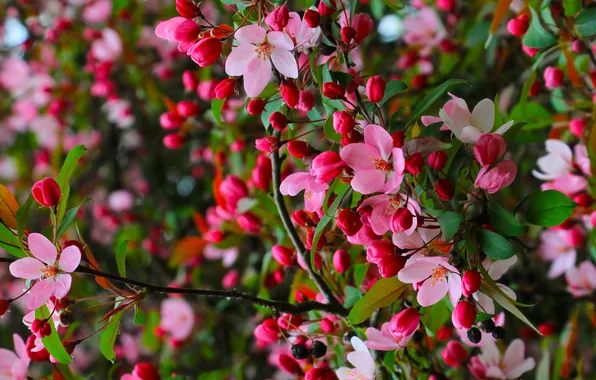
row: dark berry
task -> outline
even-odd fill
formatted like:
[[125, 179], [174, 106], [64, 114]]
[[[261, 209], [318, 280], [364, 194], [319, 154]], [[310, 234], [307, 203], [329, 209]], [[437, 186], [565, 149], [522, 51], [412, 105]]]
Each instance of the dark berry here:
[[467, 332], [467, 336], [470, 341], [471, 342], [475, 344], [479, 343], [481, 341], [482, 337], [481, 331], [477, 328], [475, 327], [471, 327]]
[[327, 346], [322, 342], [318, 341], [314, 341], [311, 345], [310, 350], [311, 353], [314, 358], [320, 358], [322, 357], [326, 354], [327, 350]]
[[498, 339], [496, 340], [501, 340], [505, 338], [505, 334], [506, 332], [504, 328], [500, 326], [496, 327], [492, 333], [493, 338]]
[[305, 344], [296, 344], [291, 347], [291, 351], [292, 355], [295, 359], [300, 360], [307, 359], [309, 356], [309, 351], [306, 346]]
[[495, 327], [494, 321], [492, 319], [488, 319], [486, 320], [481, 322], [483, 332], [490, 333], [494, 331]]
[[351, 338], [357, 336], [353, 331], [347, 331], [343, 336], [343, 343], [346, 344], [351, 344]]

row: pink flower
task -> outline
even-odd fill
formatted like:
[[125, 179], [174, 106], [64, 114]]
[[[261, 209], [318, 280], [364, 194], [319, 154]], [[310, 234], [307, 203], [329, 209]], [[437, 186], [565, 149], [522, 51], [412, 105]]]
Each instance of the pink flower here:
[[134, 205], [134, 198], [130, 192], [125, 190], [119, 190], [111, 193], [108, 199], [108, 203], [111, 209], [116, 212], [124, 212], [130, 210]]
[[417, 283], [422, 282], [417, 295], [417, 299], [420, 305], [425, 307], [430, 306], [438, 302], [449, 292], [451, 302], [455, 306], [461, 297], [461, 279], [458, 269], [447, 263], [447, 257], [422, 257], [408, 263], [398, 274], [399, 280], [405, 283]]
[[496, 134], [488, 133], [481, 136], [474, 147], [474, 154], [476, 159], [482, 166], [494, 164], [499, 158], [505, 154], [506, 150], [506, 143], [502, 136]]
[[480, 170], [476, 178], [474, 185], [475, 188], [480, 188], [486, 190], [489, 194], [493, 194], [501, 189], [510, 185], [514, 180], [517, 173], [517, 165], [512, 160], [506, 160], [493, 167], [486, 165]]
[[30, 359], [23, 339], [18, 334], [13, 334], [13, 340], [15, 352], [6, 349], [0, 348], [0, 378], [10, 380], [25, 380], [27, 377], [28, 368], [30, 363]]
[[226, 249], [222, 248], [218, 248], [217, 245], [209, 244], [204, 247], [203, 255], [206, 259], [211, 260], [216, 260], [221, 259], [223, 264], [226, 268], [231, 266], [236, 260], [238, 256], [238, 247], [231, 247]]
[[321, 27], [311, 28], [305, 20], [301, 20], [299, 14], [295, 12], [289, 12], [290, 19], [284, 31], [291, 37], [297, 51], [302, 51], [316, 46], [319, 44], [321, 37]]
[[541, 242], [538, 248], [538, 254], [544, 260], [552, 262], [551, 267], [548, 273], [548, 278], [556, 278], [575, 266], [576, 258], [576, 249], [568, 244], [565, 238], [567, 233], [565, 230], [546, 230], [541, 236]]
[[280, 186], [280, 190], [283, 195], [288, 195], [293, 196], [297, 195], [300, 191], [305, 190], [304, 197], [305, 208], [311, 212], [316, 212], [322, 207], [326, 191], [330, 186], [326, 183], [318, 183], [315, 177], [309, 173], [305, 172], [300, 172], [291, 174], [283, 180]]
[[355, 351], [348, 353], [347, 358], [348, 362], [352, 364], [355, 368], [340, 367], [336, 372], [337, 377], [341, 380], [371, 380], [374, 378], [375, 366], [375, 362], [370, 352], [364, 342], [357, 337], [352, 337], [350, 341]]
[[93, 42], [91, 46], [91, 53], [95, 59], [101, 62], [114, 62], [122, 53], [122, 42], [120, 37], [117, 32], [110, 28], [106, 28], [102, 30], [101, 38]]
[[38, 233], [31, 233], [28, 238], [29, 249], [35, 258], [31, 257], [22, 258], [12, 263], [9, 268], [10, 272], [13, 276], [30, 280], [39, 280], [33, 286], [30, 291], [28, 305], [29, 309], [36, 309], [46, 303], [52, 295], [59, 299], [64, 298], [68, 293], [70, 289], [72, 280], [70, 273], [74, 271], [79, 265], [81, 258], [81, 251], [75, 246], [70, 246], [64, 249], [58, 259], [56, 247], [43, 235]]
[[111, 15], [112, 11], [112, 0], [97, 0], [99, 1], [92, 2], [87, 5], [83, 11], [83, 20], [87, 23], [101, 23], [107, 21]]
[[231, 76], [244, 76], [244, 87], [248, 96], [257, 97], [271, 80], [272, 62], [276, 69], [283, 75], [290, 78], [298, 78], [298, 68], [296, 60], [291, 52], [295, 45], [286, 33], [279, 31], [272, 31], [268, 32], [262, 27], [255, 25], [248, 25], [236, 30], [235, 38], [240, 44], [232, 50], [226, 61], [225, 66], [226, 73]]
[[433, 9], [428, 7], [424, 7], [417, 14], [407, 17], [403, 23], [404, 34], [403, 38], [406, 44], [421, 47], [421, 55], [428, 55], [433, 47], [437, 46], [443, 38], [445, 32], [437, 15]]
[[549, 66], [544, 70], [544, 75], [545, 87], [552, 89], [558, 88], [562, 87], [565, 77], [564, 71], [559, 68], [551, 66]]
[[[537, 161], [537, 165], [541, 171], [533, 170], [532, 173], [536, 178], [547, 181], [567, 176], [573, 172], [575, 168], [576, 163], [583, 173], [590, 177], [591, 170], [588, 156], [586, 146], [581, 144], [576, 145], [573, 152], [567, 144], [559, 140], [548, 139], [545, 144], [547, 155], [540, 157]], [[575, 152], [575, 160], [574, 155]]]
[[522, 374], [531, 370], [535, 367], [535, 362], [533, 358], [524, 358], [525, 345], [521, 339], [515, 339], [510, 344], [502, 357], [494, 341], [488, 339], [482, 348], [482, 354], [471, 358], [468, 368], [473, 375], [479, 379], [515, 379], [519, 378]]
[[368, 348], [380, 351], [391, 351], [400, 349], [405, 347], [413, 335], [415, 331], [415, 329], [412, 334], [399, 340], [395, 339], [391, 334], [389, 330], [389, 322], [387, 322], [382, 325], [381, 330], [376, 329], [371, 327], [367, 328], [366, 333], [368, 340], [364, 342]]
[[592, 262], [588, 261], [585, 261], [580, 264], [578, 268], [574, 267], [569, 268], [565, 274], [565, 277], [568, 284], [568, 291], [573, 294], [574, 297], [582, 297], [591, 294], [596, 288], [596, 268]]
[[128, 101], [123, 99], [114, 98], [107, 101], [102, 108], [104, 109], [107, 114], [107, 119], [111, 122], [115, 124], [120, 128], [124, 129], [129, 128], [133, 124], [135, 120], [134, 115]]
[[[340, 155], [344, 162], [354, 170], [354, 176], [351, 182], [352, 187], [357, 191], [363, 194], [369, 194], [380, 191], [387, 193], [393, 192], [399, 188], [403, 179], [403, 173], [405, 165], [405, 161], [402, 149], [398, 148], [393, 148], [393, 140], [390, 134], [384, 129], [377, 125], [371, 124], [364, 128], [364, 143], [355, 143], [347, 145], [341, 150]], [[389, 163], [392, 158], [392, 164]]]
[[195, 319], [194, 313], [190, 305], [183, 298], [168, 298], [161, 303], [161, 313], [160, 328], [171, 335], [172, 338], [177, 340], [182, 341], [189, 337], [193, 330]]
[[397, 195], [381, 194], [367, 198], [359, 207], [359, 209], [369, 206], [374, 206], [369, 219], [371, 228], [378, 235], [383, 235], [391, 229], [391, 221], [393, 216], [398, 209], [404, 207], [409, 210], [413, 217], [411, 226], [404, 233], [409, 236], [415, 231], [418, 225], [416, 216], [420, 215], [421, 211], [419, 204], [412, 198], [404, 194]]

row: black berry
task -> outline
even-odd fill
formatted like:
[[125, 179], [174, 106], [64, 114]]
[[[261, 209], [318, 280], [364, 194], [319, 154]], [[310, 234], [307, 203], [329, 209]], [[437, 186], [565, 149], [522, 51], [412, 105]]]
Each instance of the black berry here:
[[470, 341], [471, 342], [475, 344], [479, 343], [481, 341], [482, 337], [481, 331], [477, 328], [475, 327], [471, 327], [467, 332], [467, 336]]
[[346, 344], [351, 344], [351, 338], [357, 336], [353, 331], [348, 331], [350, 332], [346, 332], [343, 336], [343, 343]]
[[486, 320], [481, 322], [482, 328], [483, 331], [487, 333], [491, 333], [494, 331], [495, 327], [494, 321], [492, 319], [488, 319]]
[[313, 358], [320, 358], [324, 356], [327, 352], [327, 346], [322, 342], [318, 341], [314, 341], [311, 345], [310, 349], [311, 355], [312, 353]]
[[291, 347], [291, 351], [292, 355], [295, 359], [300, 360], [307, 359], [309, 356], [309, 352], [305, 344], [296, 344]]
[[501, 340], [505, 338], [505, 334], [506, 332], [504, 328], [499, 326], [497, 328], [496, 326], [494, 330], [492, 333], [493, 338], [498, 339], [496, 340]]

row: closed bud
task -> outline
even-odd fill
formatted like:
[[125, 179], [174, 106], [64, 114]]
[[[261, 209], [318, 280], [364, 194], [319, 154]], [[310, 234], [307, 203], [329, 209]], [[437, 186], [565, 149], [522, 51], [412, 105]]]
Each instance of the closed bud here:
[[475, 307], [470, 302], [464, 301], [460, 301], [452, 312], [452, 322], [454, 326], [459, 329], [468, 329], [472, 326], [475, 321], [477, 313]]
[[198, 16], [198, 7], [190, 0], [176, 0], [176, 9], [179, 14], [183, 17], [187, 19], [192, 19]]
[[397, 148], [401, 148], [404, 144], [405, 138], [405, 132], [400, 130], [397, 130], [391, 134], [393, 142], [393, 146]]
[[569, 124], [569, 128], [572, 134], [579, 138], [581, 138], [584, 130], [587, 125], [587, 123], [585, 119], [581, 119], [577, 118], [576, 119], [572, 119]]
[[357, 130], [353, 130], [350, 134], [346, 134], [342, 136], [341, 141], [342, 146], [346, 146], [353, 143], [357, 143], [362, 141], [363, 139], [363, 135], [359, 132]]
[[345, 164], [338, 153], [332, 151], [328, 151], [320, 154], [315, 157], [312, 164], [311, 174], [315, 175], [317, 183], [324, 183], [332, 180], [339, 176], [342, 172]]
[[277, 319], [279, 327], [283, 329], [289, 330], [296, 329], [302, 324], [302, 317], [299, 315], [294, 315], [287, 313], [282, 313], [282, 315]]
[[214, 90], [216, 98], [220, 99], [221, 100], [229, 97], [234, 94], [235, 90], [236, 82], [236, 80], [231, 78], [227, 78], [218, 83]]
[[264, 138], [255, 139], [255, 145], [256, 149], [262, 152], [269, 153], [274, 151], [278, 149], [279, 143], [279, 138], [278, 138], [274, 136], [268, 136]]
[[396, 248], [391, 241], [383, 240], [376, 240], [368, 245], [367, 249], [366, 260], [374, 264], [378, 264], [382, 259], [389, 258], [397, 257]]
[[459, 341], [452, 340], [447, 343], [445, 348], [441, 351], [441, 356], [447, 365], [454, 368], [459, 367], [467, 358], [468, 354], [466, 350]]
[[565, 238], [565, 242], [572, 247], [577, 248], [581, 247], [584, 243], [586, 238], [586, 234], [583, 229], [578, 223], [566, 231]]
[[402, 207], [397, 209], [394, 213], [391, 218], [391, 228], [392, 232], [402, 232], [407, 230], [411, 228], [413, 224], [413, 219], [414, 217], [410, 211], [404, 207]]
[[251, 177], [254, 185], [259, 189], [265, 191], [269, 191], [272, 179], [272, 166], [270, 158], [266, 156], [259, 156], [257, 159], [257, 165], [253, 169]]
[[259, 325], [255, 328], [254, 333], [255, 338], [260, 341], [264, 343], [272, 343], [276, 342], [279, 338], [280, 331], [277, 319], [273, 318], [270, 318], [265, 320]]
[[2, 299], [0, 299], [0, 317], [2, 317], [7, 311], [10, 305], [10, 302], [6, 300]]
[[331, 99], [339, 99], [344, 98], [345, 92], [345, 88], [341, 85], [334, 82], [327, 82], [323, 84], [323, 95], [328, 98]]
[[445, 151], [436, 151], [431, 153], [428, 157], [428, 163], [429, 167], [436, 171], [439, 171], [444, 168], [445, 165], [448, 159], [448, 157]]
[[585, 193], [581, 193], [579, 194], [578, 194], [573, 197], [573, 201], [577, 203], [580, 207], [589, 207], [593, 204], [593, 199], [589, 194]]
[[534, 80], [528, 91], [528, 95], [531, 96], [538, 96], [540, 93], [542, 87], [540, 81], [538, 80]]
[[34, 362], [42, 362], [50, 360], [50, 355], [45, 347], [40, 351], [33, 351], [36, 347], [36, 336], [32, 335], [27, 338], [26, 345], [27, 356]]
[[177, 112], [181, 117], [186, 118], [195, 116], [199, 114], [200, 110], [199, 105], [192, 101], [184, 100], [186, 101], [181, 101], [178, 103], [176, 108]]
[[164, 146], [169, 149], [174, 150], [181, 148], [184, 145], [185, 141], [185, 137], [182, 135], [178, 133], [171, 133], [164, 136], [163, 141]]
[[305, 374], [304, 380], [337, 380], [338, 378], [334, 371], [332, 369], [324, 367], [320, 367], [316, 368], [312, 368]]
[[506, 150], [506, 143], [502, 136], [497, 134], [488, 133], [481, 136], [478, 140], [474, 147], [474, 155], [477, 161], [483, 166], [494, 164], [497, 160], [505, 154]]
[[545, 322], [547, 323], [539, 324], [538, 329], [543, 336], [548, 336], [554, 334], [556, 331], [556, 326], [554, 323], [550, 322]]
[[201, 67], [206, 67], [212, 65], [218, 59], [221, 54], [222, 50], [222, 44], [220, 40], [216, 38], [208, 37], [201, 40], [192, 47], [188, 52], [192, 60], [196, 63]]
[[281, 31], [285, 28], [288, 23], [289, 19], [289, 13], [288, 9], [287, 4], [284, 4], [280, 7], [275, 8], [272, 12], [267, 15], [265, 22], [271, 29], [277, 31]]
[[312, 153], [312, 150], [308, 144], [304, 141], [298, 140], [290, 140], [287, 144], [288, 153], [292, 156], [296, 158], [302, 159], [308, 156]]
[[265, 107], [265, 103], [262, 99], [258, 98], [254, 98], [249, 101], [246, 108], [248, 113], [253, 116], [257, 116], [261, 114], [263, 111]]
[[371, 33], [374, 28], [374, 21], [367, 14], [363, 13], [358, 13], [353, 15], [351, 25], [356, 31], [355, 39], [357, 43], [361, 42]]
[[512, 36], [521, 37], [525, 35], [529, 27], [529, 18], [527, 14], [522, 14], [516, 18], [510, 20], [507, 24], [507, 29]]
[[272, 127], [277, 130], [282, 131], [287, 126], [288, 122], [288, 121], [285, 115], [280, 112], [276, 111], [271, 114], [269, 118], [269, 121]]
[[342, 209], [338, 214], [337, 221], [337, 225], [342, 231], [347, 236], [353, 236], [362, 228], [363, 224], [360, 217], [359, 213], [350, 209]]
[[320, 20], [321, 16], [319, 12], [311, 9], [309, 9], [305, 12], [304, 17], [304, 19], [309, 27], [312, 28], [317, 28], [320, 24]]
[[544, 76], [545, 86], [550, 89], [553, 89], [562, 87], [565, 77], [564, 72], [560, 68], [549, 66], [544, 70]]
[[418, 152], [416, 152], [406, 160], [405, 164], [405, 168], [408, 173], [415, 175], [417, 175], [421, 173], [425, 163], [423, 156]]
[[198, 80], [194, 71], [187, 70], [183, 72], [182, 77], [182, 82], [184, 87], [186, 91], [190, 91], [192, 92], [196, 91], [198, 84]]
[[355, 38], [357, 34], [357, 32], [354, 28], [350, 26], [342, 27], [342, 28], [340, 32], [342, 41], [346, 44], [350, 44]]
[[439, 198], [444, 201], [448, 201], [452, 199], [454, 195], [454, 191], [453, 187], [451, 183], [448, 179], [444, 178], [441, 178], [435, 182], [435, 190]]
[[283, 371], [293, 375], [301, 375], [303, 372], [300, 365], [294, 358], [289, 355], [285, 354], [280, 354], [278, 358], [278, 362], [279, 366]]
[[297, 210], [292, 213], [291, 217], [294, 223], [300, 226], [305, 227], [309, 227], [313, 226], [313, 223], [308, 214], [303, 210]]
[[420, 314], [417, 309], [413, 308], [407, 308], [392, 317], [390, 321], [389, 330], [392, 336], [398, 341], [402, 339], [410, 336], [418, 329], [420, 322]]
[[280, 86], [280, 93], [284, 101], [289, 108], [295, 109], [299, 101], [300, 95], [299, 91], [296, 86], [294, 82], [290, 80], [282, 82]]
[[301, 111], [306, 112], [310, 111], [314, 106], [315, 102], [315, 98], [313, 93], [312, 92], [307, 90], [302, 90], [304, 91], [300, 91], [298, 104], [296, 105], [296, 109], [297, 109]]
[[345, 111], [337, 111], [333, 113], [333, 127], [336, 132], [342, 135], [345, 135], [353, 131], [355, 127], [355, 120], [353, 116], [349, 113]]
[[479, 272], [475, 270], [467, 270], [462, 277], [462, 282], [461, 284], [462, 288], [462, 292], [466, 298], [471, 295], [475, 293], [479, 290], [481, 282], [481, 276]]
[[450, 12], [454, 10], [455, 6], [456, 0], [436, 0], [436, 7], [447, 12]]
[[369, 100], [374, 103], [377, 103], [381, 101], [385, 95], [386, 83], [378, 74], [368, 79], [366, 86], [366, 95]]
[[156, 367], [150, 363], [146, 362], [142, 362], [135, 365], [132, 373], [135, 377], [141, 380], [159, 380], [160, 376], [158, 371]]
[[333, 266], [336, 272], [341, 273], [342, 273], [349, 269], [350, 264], [351, 260], [349, 252], [345, 250], [336, 250], [333, 256], [332, 262], [333, 260]]
[[280, 264], [284, 266], [290, 266], [294, 265], [295, 261], [294, 255], [294, 251], [291, 249], [281, 245], [274, 245], [272, 248], [272, 257]]
[[332, 6], [333, 7], [328, 7], [325, 3], [324, 1], [320, 1], [318, 7], [318, 11], [321, 16], [331, 16], [334, 12], [336, 9], [336, 4], [335, 0], [331, 0], [330, 2]]
[[60, 199], [61, 195], [61, 191], [60, 187], [56, 181], [52, 178], [44, 178], [33, 185], [31, 192], [33, 197], [41, 206], [48, 207], [52, 207], [57, 205]]
[[428, 76], [423, 74], [416, 74], [412, 79], [411, 84], [412, 88], [417, 89], [421, 89], [425, 87], [428, 81]]
[[386, 278], [390, 278], [396, 276], [399, 272], [405, 266], [406, 258], [401, 256], [394, 255], [393, 257], [382, 258], [377, 264], [381, 277]]
[[180, 127], [184, 121], [184, 118], [180, 116], [177, 112], [173, 111], [169, 111], [161, 114], [159, 119], [161, 127], [166, 130], [171, 130], [176, 129]]
[[261, 219], [256, 215], [251, 212], [247, 212], [238, 216], [236, 220], [239, 226], [248, 233], [253, 234], [257, 234], [261, 232], [262, 224]]
[[332, 321], [326, 318], [323, 318], [320, 323], [320, 327], [322, 332], [327, 334], [332, 333], [335, 329], [335, 327]]
[[436, 336], [437, 340], [442, 341], [449, 339], [453, 336], [453, 333], [451, 328], [447, 326], [442, 326], [437, 332]]

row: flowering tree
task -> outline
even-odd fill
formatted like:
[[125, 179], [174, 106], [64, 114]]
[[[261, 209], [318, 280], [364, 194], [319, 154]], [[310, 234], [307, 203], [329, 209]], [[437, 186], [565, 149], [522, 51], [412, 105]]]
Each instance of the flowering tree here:
[[303, 0], [292, 2], [216, 0], [198, 3], [191, 0], [51, 0], [10, 2], [0, 13], [0, 111], [0, 284], [0, 378], [232, 379], [489, 379], [593, 377], [596, 273], [595, 183], [590, 170], [596, 160], [596, 8], [591, 1], [568, 0], [488, 1]]

